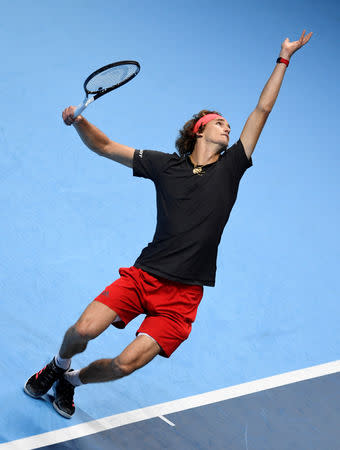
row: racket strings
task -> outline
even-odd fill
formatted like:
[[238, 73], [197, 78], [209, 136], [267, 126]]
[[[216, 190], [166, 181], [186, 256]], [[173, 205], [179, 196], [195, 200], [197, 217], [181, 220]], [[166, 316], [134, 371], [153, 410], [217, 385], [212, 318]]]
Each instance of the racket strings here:
[[92, 78], [88, 81], [85, 87], [89, 93], [94, 93], [99, 92], [102, 90], [110, 88], [116, 85], [121, 83], [125, 80], [132, 76], [136, 71], [136, 65], [132, 64], [126, 64], [110, 68], [102, 72], [97, 74]]

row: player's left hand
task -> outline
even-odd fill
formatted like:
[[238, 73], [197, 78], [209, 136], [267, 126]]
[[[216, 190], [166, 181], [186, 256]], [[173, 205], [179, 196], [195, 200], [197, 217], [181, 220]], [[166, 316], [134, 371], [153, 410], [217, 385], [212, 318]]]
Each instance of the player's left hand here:
[[311, 32], [305, 36], [306, 30], [303, 30], [303, 31], [299, 40], [297, 41], [290, 42], [289, 38], [286, 38], [282, 44], [281, 47], [280, 57], [288, 59], [299, 49], [307, 43], [310, 39], [313, 33]]

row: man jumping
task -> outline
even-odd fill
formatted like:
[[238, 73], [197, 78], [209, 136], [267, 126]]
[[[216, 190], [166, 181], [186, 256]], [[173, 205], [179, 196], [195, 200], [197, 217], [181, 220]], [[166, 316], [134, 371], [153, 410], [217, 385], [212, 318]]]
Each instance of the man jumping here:
[[[218, 245], [236, 199], [240, 180], [244, 173], [252, 164], [251, 156], [268, 117], [275, 103], [291, 56], [309, 41], [312, 33], [306, 35], [304, 30], [299, 40], [294, 42], [285, 39], [276, 65], [260, 96], [257, 106], [248, 118], [238, 141], [228, 149], [230, 128], [229, 122], [216, 111], [202, 110], [184, 125], [176, 142], [180, 155], [147, 150], [137, 150], [114, 142], [82, 116], [72, 118], [76, 107], [70, 106], [64, 110], [62, 116], [66, 125], [73, 125], [84, 143], [93, 151], [133, 169], [133, 175], [150, 179], [154, 182], [157, 194], [157, 225], [153, 240], [141, 253], [131, 268], [119, 268], [120, 277], [89, 304], [77, 322], [67, 330], [58, 353], [49, 364], [28, 379], [24, 387], [26, 394], [39, 399], [55, 384], [55, 399], [52, 406], [63, 416], [69, 418], [74, 414], [73, 396], [75, 387], [84, 384], [110, 381], [124, 377], [147, 364], [157, 355], [169, 357], [189, 335], [203, 294], [203, 286], [214, 286]], [[111, 325], [122, 329], [139, 314], [147, 315], [136, 333], [136, 337], [117, 357], [97, 360], [80, 370], [71, 370], [71, 358], [86, 349], [87, 343], [98, 336]]]

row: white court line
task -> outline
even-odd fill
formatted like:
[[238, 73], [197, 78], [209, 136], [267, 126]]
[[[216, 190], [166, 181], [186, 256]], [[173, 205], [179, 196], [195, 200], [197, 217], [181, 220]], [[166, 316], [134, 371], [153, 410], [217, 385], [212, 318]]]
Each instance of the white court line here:
[[78, 438], [121, 426], [190, 409], [237, 397], [302, 381], [339, 372], [340, 372], [340, 360], [332, 362], [286, 373], [242, 384], [205, 393], [135, 410], [80, 424], [25, 438], [12, 441], [8, 443], [0, 444], [0, 450], [30, 450]]
[[161, 415], [158, 417], [161, 419], [171, 426], [173, 426], [174, 428], [175, 424], [169, 420], [165, 417]]

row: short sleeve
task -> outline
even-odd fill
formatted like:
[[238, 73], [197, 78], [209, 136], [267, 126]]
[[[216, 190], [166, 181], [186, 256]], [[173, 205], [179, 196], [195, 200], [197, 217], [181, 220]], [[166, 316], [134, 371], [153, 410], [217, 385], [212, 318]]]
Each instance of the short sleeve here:
[[146, 178], [155, 181], [157, 177], [164, 169], [167, 163], [172, 155], [167, 153], [151, 150], [138, 150], [136, 149], [134, 153], [133, 162], [133, 176]]
[[246, 170], [253, 165], [252, 158], [248, 159], [243, 146], [241, 140], [238, 140], [227, 152], [230, 159], [230, 166], [233, 174], [237, 180], [240, 180]]

